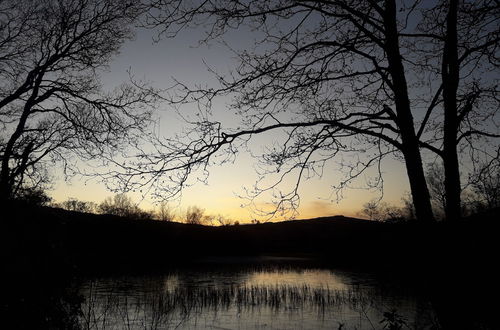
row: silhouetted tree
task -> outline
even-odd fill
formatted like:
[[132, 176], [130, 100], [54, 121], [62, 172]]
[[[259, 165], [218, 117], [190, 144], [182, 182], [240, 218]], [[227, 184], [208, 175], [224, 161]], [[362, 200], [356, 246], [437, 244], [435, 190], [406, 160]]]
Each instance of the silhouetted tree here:
[[[157, 1], [159, 10], [153, 13], [151, 24], [164, 28], [164, 34], [175, 35], [179, 28], [189, 25], [208, 25], [206, 41], [222, 36], [228, 30], [248, 25], [262, 33], [254, 48], [238, 53], [240, 64], [232, 76], [218, 76], [223, 87], [216, 89], [191, 89], [184, 85], [186, 92], [180, 102], [193, 100], [210, 102], [214, 97], [235, 92], [236, 98], [233, 107], [243, 118], [243, 125], [238, 129], [223, 128], [220, 123], [202, 119], [193, 131], [199, 133], [198, 138], [190, 131], [188, 142], [166, 141], [163, 156], [166, 165], [155, 169], [159, 172], [180, 169], [185, 171], [174, 178], [180, 187], [195, 166], [205, 167], [214, 162], [214, 156], [226, 151], [230, 160], [235, 152], [254, 135], [272, 131], [284, 132], [287, 136], [284, 142], [271, 146], [262, 161], [269, 169], [268, 173], [279, 173], [278, 184], [289, 174], [297, 175], [297, 184], [288, 192], [277, 192], [277, 211], [296, 208], [299, 203], [298, 189], [301, 180], [322, 172], [324, 165], [344, 152], [355, 161], [341, 164], [348, 176], [337, 187], [340, 191], [374, 164], [377, 168], [385, 156], [399, 152], [404, 158], [417, 215], [424, 222], [433, 218], [411, 106], [410, 93], [405, 65], [408, 61], [405, 49], [399, 47], [404, 33], [411, 29], [404, 18], [413, 12], [413, 7], [403, 6], [397, 7], [395, 1], [378, 2], [374, 1], [269, 1], [255, 0], [246, 2], [204, 1]], [[252, 194], [275, 190], [277, 183], [266, 187], [256, 187]], [[370, 183], [382, 189], [383, 181], [379, 174], [378, 179]]]
[[405, 193], [405, 195], [401, 198], [402, 206], [402, 214], [405, 219], [409, 220], [413, 220], [416, 219], [414, 206], [411, 200], [411, 196], [407, 193]]
[[191, 224], [195, 224], [199, 225], [203, 224], [204, 211], [205, 210], [201, 208], [196, 206], [189, 206], [186, 211], [185, 218], [186, 223]]
[[95, 213], [97, 210], [97, 206], [95, 202], [82, 201], [75, 198], [69, 198], [58, 205], [56, 205], [62, 208], [67, 210], [80, 212], [89, 213]]
[[371, 220], [381, 221], [398, 220], [404, 218], [404, 210], [400, 208], [390, 205], [388, 203], [374, 199], [364, 204], [361, 213], [366, 216]]
[[[474, 168], [468, 177], [465, 187], [461, 191], [461, 211], [467, 210], [476, 212], [482, 209], [492, 209], [500, 206], [500, 158], [494, 157], [488, 162], [481, 162], [474, 164]], [[447, 197], [445, 183], [445, 174], [442, 164], [436, 163], [430, 163], [426, 170], [426, 175], [433, 205], [435, 208], [435, 214], [443, 214], [446, 209]]]
[[150, 25], [163, 28], [162, 35], [175, 36], [179, 30], [187, 26], [206, 26], [205, 43], [223, 36], [229, 30], [247, 27], [256, 31], [256, 47], [237, 52], [240, 63], [229, 75], [216, 75], [221, 85], [220, 89], [190, 87], [179, 83], [183, 91], [175, 101], [182, 102], [198, 101], [209, 109], [215, 96], [235, 95], [232, 107], [242, 118], [242, 126], [231, 129], [209, 119], [210, 111], [201, 114], [195, 128], [182, 138], [163, 141], [162, 155], [143, 155], [141, 170], [135, 173], [136, 185], [142, 185], [140, 178], [145, 174], [160, 176], [167, 172], [177, 171], [168, 177], [175, 185], [165, 188], [165, 180], [157, 179], [158, 187], [171, 195], [178, 194], [194, 169], [232, 160], [235, 154], [255, 135], [273, 131], [285, 133], [284, 140], [270, 146], [262, 158], [265, 175], [278, 175], [278, 179], [268, 186], [257, 186], [249, 195], [256, 196], [265, 191], [275, 191], [287, 175], [297, 175], [296, 184], [290, 191], [276, 191], [277, 211], [297, 207], [300, 201], [298, 191], [301, 180], [323, 173], [324, 167], [336, 157], [348, 176], [335, 187], [340, 191], [372, 166], [379, 170], [379, 177], [369, 183], [370, 187], [384, 188], [380, 162], [391, 153], [405, 162], [416, 216], [420, 221], [434, 220], [425, 176], [421, 152], [424, 148], [439, 155], [444, 162], [448, 219], [459, 218], [460, 211], [460, 181], [457, 148], [477, 150], [477, 138], [490, 140], [500, 136], [495, 121], [498, 115], [497, 85], [491, 73], [498, 64], [498, 1], [437, 1], [430, 3], [422, 1], [371, 0], [309, 1], [199, 1], [159, 0], [150, 16]]
[[133, 218], [141, 218], [143, 211], [134, 203], [132, 199], [125, 194], [117, 194], [112, 197], [108, 197], [102, 202], [98, 205], [98, 209], [100, 213], [105, 214], [110, 214], [124, 217]]
[[[467, 1], [450, 0], [448, 1], [435, 1], [429, 9], [420, 11], [422, 18], [416, 27], [421, 33], [417, 42], [410, 49], [420, 56], [415, 63], [419, 69], [416, 73], [428, 72], [428, 79], [435, 79], [436, 84], [428, 84], [434, 88], [432, 101], [427, 109], [418, 136], [428, 127], [434, 134], [436, 153], [443, 159], [445, 198], [445, 213], [447, 219], [460, 219], [462, 185], [461, 187], [459, 160], [465, 155], [471, 155], [472, 162], [477, 161], [478, 154], [489, 157], [499, 144], [495, 139], [500, 137], [498, 122], [498, 82], [493, 72], [497, 71], [499, 66], [498, 45], [500, 38], [498, 18], [500, 14], [500, 2], [493, 0]], [[442, 111], [427, 127], [426, 125], [432, 113]], [[493, 141], [493, 146], [488, 146]]]
[[45, 206], [49, 205], [52, 200], [51, 196], [48, 196], [45, 190], [39, 187], [21, 187], [15, 191], [15, 195], [12, 197], [17, 201], [26, 204], [34, 206]]
[[362, 213], [367, 216], [370, 220], [382, 220], [382, 219], [380, 215], [380, 211], [378, 207], [378, 202], [376, 201], [369, 201], [363, 205]]
[[492, 209], [500, 207], [500, 159], [496, 158], [491, 161], [491, 162], [479, 164], [476, 169], [471, 175], [469, 179], [470, 185], [475, 198], [482, 208]]
[[218, 214], [213, 217], [214, 218], [214, 222], [221, 226], [229, 226], [234, 223], [232, 219], [228, 218], [223, 215], [219, 214]]
[[446, 192], [444, 180], [445, 179], [444, 170], [442, 164], [434, 163], [430, 163], [427, 167], [426, 172], [426, 176], [430, 192], [432, 202], [435, 209], [435, 213], [439, 213], [442, 215], [446, 208]]
[[9, 199], [22, 184], [36, 185], [44, 169], [55, 164], [61, 165], [67, 176], [78, 172], [77, 160], [112, 162], [113, 156], [135, 140], [148, 125], [151, 114], [142, 107], [154, 101], [153, 92], [140, 81], [121, 85], [111, 92], [102, 90], [99, 75], [126, 40], [133, 36], [130, 27], [143, 11], [143, 4], [137, 1], [81, 0], [15, 1], [0, 1], [0, 199]]
[[168, 203], [164, 201], [160, 203], [155, 213], [155, 217], [157, 220], [164, 221], [174, 221], [176, 217], [175, 213], [172, 208], [168, 205]]

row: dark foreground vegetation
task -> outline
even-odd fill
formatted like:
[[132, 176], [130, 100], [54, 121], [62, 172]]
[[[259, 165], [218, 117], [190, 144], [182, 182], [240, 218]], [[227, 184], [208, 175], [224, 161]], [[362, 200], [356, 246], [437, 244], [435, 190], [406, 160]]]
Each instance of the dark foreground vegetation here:
[[338, 216], [270, 223], [226, 226], [207, 226], [149, 220], [134, 220], [111, 215], [100, 215], [77, 212], [48, 207], [33, 207], [13, 204], [2, 216], [2, 258], [11, 270], [25, 270], [27, 266], [42, 269], [56, 267], [65, 267], [83, 272], [114, 270], [154, 269], [168, 266], [176, 262], [185, 262], [208, 256], [299, 255], [313, 255], [340, 265], [354, 266], [418, 268], [431, 265], [443, 267], [485, 262], [494, 254], [497, 234], [495, 228], [498, 209], [471, 216], [457, 222], [443, 222], [420, 224], [412, 221], [397, 223], [378, 222]]
[[[394, 276], [411, 279], [419, 286], [433, 294], [436, 310], [441, 309], [442, 323], [450, 322], [450, 329], [467, 323], [465, 317], [457, 317], [459, 312], [493, 322], [493, 305], [489, 305], [486, 298], [496, 285], [497, 235], [495, 225], [498, 209], [466, 218], [456, 222], [441, 222], [424, 225], [412, 222], [387, 223], [349, 218], [341, 216], [270, 223], [214, 227], [148, 220], [131, 220], [116, 216], [90, 214], [47, 207], [29, 207], [13, 203], [2, 215], [0, 248], [3, 267], [10, 281], [4, 282], [11, 293], [18, 296], [20, 288], [11, 284], [20, 279], [38, 283], [47, 279], [58, 287], [62, 287], [61, 281], [85, 275], [137, 273], [154, 272], [211, 258], [217, 260], [238, 259], [233, 257], [278, 256], [313, 258], [318, 262], [332, 266], [390, 273]], [[2, 307], [12, 306], [4, 301]]]

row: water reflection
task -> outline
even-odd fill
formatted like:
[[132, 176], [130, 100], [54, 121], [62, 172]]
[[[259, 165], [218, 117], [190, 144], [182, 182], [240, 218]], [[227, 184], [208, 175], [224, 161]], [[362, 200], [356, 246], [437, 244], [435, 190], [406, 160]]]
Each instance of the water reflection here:
[[265, 270], [255, 271], [249, 274], [245, 282], [246, 285], [257, 286], [284, 286], [301, 287], [306, 286], [313, 289], [324, 288], [343, 290], [348, 289], [349, 286], [345, 278], [332, 272], [333, 271], [318, 269], [294, 269], [271, 269]]
[[84, 298], [78, 323], [82, 329], [291, 329], [380, 329], [392, 324], [412, 329], [430, 329], [436, 326], [435, 317], [428, 301], [398, 290], [382, 290], [371, 277], [358, 274], [337, 272], [328, 269], [287, 267], [260, 267], [251, 269], [179, 270], [162, 276], [132, 277], [88, 280], [80, 287], [80, 295]]

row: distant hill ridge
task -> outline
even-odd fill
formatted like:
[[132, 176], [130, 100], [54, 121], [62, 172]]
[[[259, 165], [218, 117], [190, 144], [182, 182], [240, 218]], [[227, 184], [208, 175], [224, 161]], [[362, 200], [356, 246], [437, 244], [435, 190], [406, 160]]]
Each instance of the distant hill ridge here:
[[122, 268], [129, 269], [162, 267], [206, 256], [265, 255], [313, 255], [339, 264], [388, 265], [430, 263], [445, 260], [469, 258], [474, 261], [477, 254], [496, 250], [496, 232], [495, 227], [498, 210], [475, 216], [458, 223], [421, 225], [417, 223], [384, 223], [342, 216], [323, 217], [310, 219], [216, 227], [147, 220], [132, 220], [110, 215], [89, 214], [47, 207], [39, 208], [12, 206], [4, 212], [0, 226], [1, 238], [0, 255], [12, 269], [19, 267], [65, 267], [91, 271]]

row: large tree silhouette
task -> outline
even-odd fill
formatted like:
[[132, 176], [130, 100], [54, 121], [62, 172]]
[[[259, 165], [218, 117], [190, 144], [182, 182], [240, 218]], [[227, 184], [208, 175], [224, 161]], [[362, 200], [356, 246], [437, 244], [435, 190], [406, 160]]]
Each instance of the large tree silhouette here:
[[[441, 97], [443, 114], [434, 119], [433, 130], [437, 125], [441, 126], [437, 154], [442, 158], [444, 169], [445, 213], [447, 219], [459, 219], [461, 210], [460, 153], [472, 156], [469, 160], [477, 164], [485, 159], [498, 158], [498, 140], [494, 140], [500, 137], [498, 122], [498, 79], [497, 75], [499, 64], [498, 44], [500, 40], [500, 26], [498, 19], [500, 12], [500, 3], [496, 1], [465, 1], [452, 0], [448, 1], [440, 1], [429, 10], [423, 12], [423, 18], [419, 26], [427, 42], [414, 43], [416, 52], [424, 56], [416, 63], [422, 67], [440, 74], [440, 84], [434, 93], [435, 104], [438, 105]], [[436, 107], [429, 107], [424, 122], [429, 117]]]
[[[196, 167], [207, 168], [211, 164], [232, 159], [233, 154], [254, 135], [279, 130], [286, 135], [283, 143], [270, 146], [263, 158], [268, 173], [281, 173], [273, 185], [255, 189], [254, 194], [273, 189], [289, 174], [297, 174], [297, 183], [291, 191], [277, 193], [278, 208], [296, 207], [298, 203], [298, 186], [303, 178], [323, 171], [324, 164], [345, 153], [355, 154], [352, 162], [341, 161], [347, 175], [337, 188], [344, 188], [351, 179], [359, 177], [368, 167], [379, 166], [382, 159], [391, 154], [400, 155], [405, 164], [417, 218], [424, 222], [433, 220], [429, 193], [425, 178], [421, 151], [425, 149], [442, 157], [444, 164], [448, 219], [460, 216], [460, 180], [458, 147], [478, 151], [476, 138], [488, 139], [498, 137], [497, 89], [491, 71], [498, 63], [497, 50], [498, 38], [498, 1], [377, 1], [373, 0], [307, 1], [156, 1], [156, 11], [151, 13], [149, 24], [163, 28], [163, 35], [172, 36], [187, 26], [204, 26], [206, 30], [205, 42], [224, 36], [227, 31], [249, 26], [256, 34], [257, 41], [254, 48], [235, 53], [241, 62], [230, 75], [218, 75], [221, 88], [196, 88], [180, 84], [184, 88], [177, 102], [197, 101], [209, 106], [215, 97], [228, 94], [236, 95], [232, 108], [242, 117], [242, 126], [235, 128], [226, 128], [203, 113], [193, 130], [187, 134], [187, 140], [162, 140], [160, 154], [144, 154], [136, 178], [150, 173], [161, 190], [165, 188], [165, 181], [158, 178], [167, 172], [176, 172], [168, 178], [176, 184], [169, 193], [176, 194]], [[374, 184], [380, 187], [384, 181], [379, 177]]]
[[133, 36], [130, 27], [142, 12], [143, 7], [134, 1], [85, 0], [33, 1], [8, 1], [0, 1], [0, 141], [0, 197], [4, 200], [11, 197], [22, 186], [36, 186], [43, 177], [48, 165], [60, 164], [68, 175], [78, 171], [75, 158], [84, 161], [106, 160], [112, 158], [115, 153], [134, 141], [135, 137], [146, 128], [151, 114], [143, 108], [154, 101], [153, 93], [139, 82], [121, 85], [112, 92], [103, 92], [99, 78], [112, 56], [116, 54], [123, 42]]

